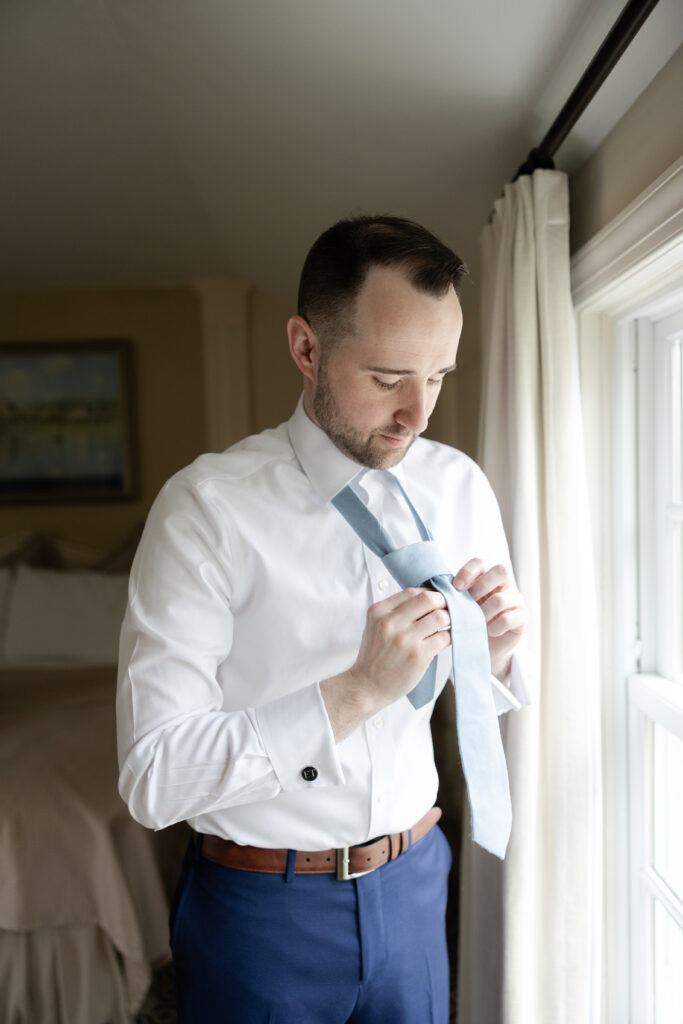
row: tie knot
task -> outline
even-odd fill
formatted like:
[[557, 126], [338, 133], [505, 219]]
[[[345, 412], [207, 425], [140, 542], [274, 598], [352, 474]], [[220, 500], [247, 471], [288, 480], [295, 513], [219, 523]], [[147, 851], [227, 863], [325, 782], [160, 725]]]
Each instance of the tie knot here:
[[387, 569], [402, 588], [422, 586], [433, 577], [446, 574], [453, 575], [446, 561], [435, 541], [423, 541], [398, 548], [389, 552], [383, 556], [382, 560]]

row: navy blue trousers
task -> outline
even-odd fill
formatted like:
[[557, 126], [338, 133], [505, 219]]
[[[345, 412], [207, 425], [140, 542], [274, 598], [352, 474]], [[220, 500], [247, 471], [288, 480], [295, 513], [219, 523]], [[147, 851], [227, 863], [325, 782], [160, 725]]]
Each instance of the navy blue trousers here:
[[449, 1017], [449, 972], [445, 930], [446, 891], [452, 855], [442, 831], [437, 826], [399, 858], [356, 880], [338, 881], [334, 875], [272, 875], [226, 868], [199, 857], [198, 842], [189, 847], [171, 913], [171, 943], [175, 968], [179, 1024], [447, 1024]]

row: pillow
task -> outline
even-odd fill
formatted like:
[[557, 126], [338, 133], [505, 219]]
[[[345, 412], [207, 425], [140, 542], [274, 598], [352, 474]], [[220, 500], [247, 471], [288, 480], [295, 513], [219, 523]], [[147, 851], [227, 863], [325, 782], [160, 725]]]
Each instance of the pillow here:
[[31, 539], [33, 535], [27, 531], [18, 531], [18, 532], [0, 537], [0, 565], [7, 565], [11, 564], [18, 554]]
[[0, 565], [8, 567], [16, 566], [20, 564], [56, 568], [60, 565], [59, 557], [52, 545], [49, 538], [39, 533], [20, 532], [9, 536], [3, 537], [0, 541]]
[[6, 664], [46, 662], [85, 662], [93, 664], [117, 664], [119, 633], [126, 606], [128, 577], [124, 574], [108, 574], [86, 571], [62, 572], [25, 566], [18, 566], [11, 598], [5, 642], [4, 659]]
[[53, 536], [50, 540], [52, 549], [55, 555], [55, 563], [49, 566], [43, 562], [43, 567], [58, 568], [70, 570], [98, 569], [98, 563], [103, 559], [103, 553], [101, 549]]

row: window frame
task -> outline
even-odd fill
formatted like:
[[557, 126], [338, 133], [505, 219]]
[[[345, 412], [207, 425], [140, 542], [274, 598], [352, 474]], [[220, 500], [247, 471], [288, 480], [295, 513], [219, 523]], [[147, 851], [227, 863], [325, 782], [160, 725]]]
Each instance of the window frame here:
[[[673, 568], [667, 555], [672, 540], [671, 447], [672, 430], [671, 391], [668, 375], [670, 352], [666, 332], [678, 321], [683, 331], [683, 293], [674, 288], [670, 297], [651, 308], [648, 317], [636, 317], [632, 322], [635, 344], [635, 434], [630, 445], [636, 464], [637, 496], [637, 564], [634, 582], [638, 612], [638, 638], [634, 670], [627, 679], [629, 730], [628, 754], [630, 839], [631, 1005], [632, 1019], [650, 1023], [656, 1018], [654, 966], [655, 938], [653, 931], [654, 906], [658, 903], [683, 932], [683, 902], [656, 871], [653, 854], [654, 724], [683, 740], [683, 684], [673, 679], [671, 599]], [[679, 298], [681, 306], [673, 315], [668, 307]], [[628, 436], [620, 440], [628, 447]]]
[[663, 708], [657, 682], [641, 673], [648, 652], [642, 648], [637, 599], [639, 580], [653, 551], [647, 552], [647, 540], [639, 545], [636, 562], [623, 557], [633, 546], [643, 508], [635, 504], [639, 490], [638, 465], [632, 445], [640, 423], [647, 423], [647, 409], [638, 393], [635, 369], [638, 345], [645, 345], [649, 322], [666, 314], [683, 294], [683, 157], [572, 259], [572, 284], [576, 311], [587, 462], [601, 618], [602, 737], [603, 749], [603, 824], [602, 963], [598, 966], [593, 1019], [638, 1024], [647, 1019], [647, 978], [637, 971], [637, 945], [630, 937], [647, 934], [648, 916], [634, 879], [643, 878], [646, 852], [640, 846], [647, 794], [633, 767], [647, 753], [647, 725], [642, 713]]
[[[667, 429], [670, 423], [669, 396], [662, 401], [663, 345], [655, 346], [656, 323], [678, 306], [683, 310], [683, 244], [681, 275], [654, 295], [645, 296], [620, 315], [602, 316], [592, 331], [579, 332], [585, 355], [582, 361], [583, 396], [588, 416], [586, 443], [590, 476], [599, 480], [600, 509], [593, 516], [602, 557], [599, 569], [605, 642], [603, 649], [603, 744], [604, 858], [603, 923], [604, 995], [601, 1019], [653, 1024], [652, 900], [657, 899], [679, 926], [683, 923], [683, 903], [652, 868], [650, 839], [651, 805], [652, 721], [683, 738], [683, 686], [661, 675], [672, 666], [662, 653], [671, 646], [662, 609], [671, 599], [666, 530], [662, 529], [661, 510], [669, 505], [664, 471]], [[611, 419], [608, 430], [598, 428], [595, 408], [598, 394], [610, 396], [599, 411]], [[601, 365], [604, 390], [594, 372]], [[584, 351], [591, 335], [591, 351]]]

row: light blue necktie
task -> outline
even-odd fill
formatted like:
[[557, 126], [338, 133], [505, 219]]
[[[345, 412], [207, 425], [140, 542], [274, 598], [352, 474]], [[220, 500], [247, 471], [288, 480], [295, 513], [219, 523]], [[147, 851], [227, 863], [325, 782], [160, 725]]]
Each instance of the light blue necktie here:
[[[394, 477], [414, 518], [423, 541], [397, 548], [390, 536], [349, 485], [345, 486], [331, 502], [372, 552], [378, 556], [401, 588], [430, 586], [444, 595], [451, 621], [453, 677], [456, 699], [456, 725], [462, 766], [468, 792], [474, 841], [502, 859], [509, 839], [512, 816], [507, 770], [490, 680], [491, 671], [485, 616], [468, 591], [457, 591], [452, 584], [453, 573], [398, 479]], [[437, 658], [434, 658], [423, 677], [407, 697], [416, 709], [432, 700], [435, 690]]]

